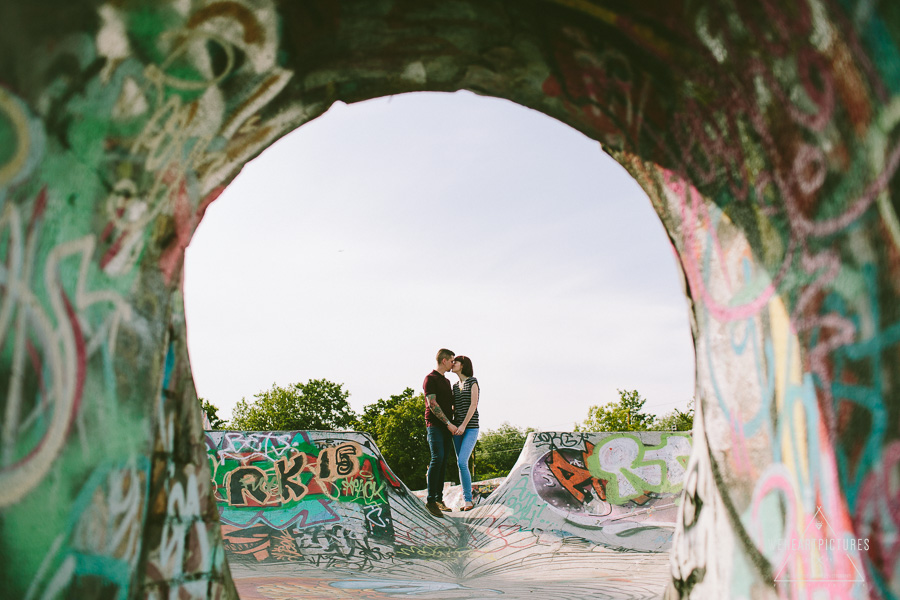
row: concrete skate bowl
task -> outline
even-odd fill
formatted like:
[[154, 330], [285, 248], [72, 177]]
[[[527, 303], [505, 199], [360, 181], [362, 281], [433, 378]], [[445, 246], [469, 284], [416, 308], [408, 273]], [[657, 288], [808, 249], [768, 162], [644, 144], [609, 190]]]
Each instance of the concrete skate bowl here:
[[407, 594], [420, 598], [496, 598], [517, 599], [576, 595], [581, 598], [657, 599], [669, 581], [668, 556], [691, 443], [690, 433], [586, 433], [546, 432], [530, 434], [517, 463], [502, 485], [473, 511], [449, 513], [442, 519], [433, 518], [418, 499], [394, 476], [370, 437], [359, 432], [207, 432], [206, 441], [226, 552], [236, 586], [243, 599], [276, 600], [286, 597], [384, 598]]
[[897, 217], [900, 17], [893, 4], [838, 1], [759, 2], [535, 0], [526, 1], [268, 0], [113, 2], [47, 0], [0, 3], [0, 305], [2, 405], [0, 409], [0, 579], [5, 597], [225, 598], [235, 594], [224, 554], [186, 348], [181, 288], [184, 249], [207, 207], [247, 161], [339, 100], [351, 102], [402, 92], [471, 90], [534, 108], [597, 139], [643, 186], [667, 231], [684, 273], [696, 351], [698, 413], [672, 550], [670, 595], [702, 598], [899, 596], [895, 467], [899, 461], [900, 227]]

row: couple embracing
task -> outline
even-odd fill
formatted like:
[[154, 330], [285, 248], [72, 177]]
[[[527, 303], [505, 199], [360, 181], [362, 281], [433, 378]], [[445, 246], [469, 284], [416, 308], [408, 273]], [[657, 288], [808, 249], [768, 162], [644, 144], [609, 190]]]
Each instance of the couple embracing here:
[[[477, 380], [473, 375], [472, 361], [467, 356], [456, 356], [451, 350], [441, 349], [436, 356], [437, 368], [426, 376], [423, 384], [426, 401], [425, 414], [428, 441], [431, 457], [427, 473], [427, 496], [426, 507], [433, 516], [441, 518], [443, 512], [450, 512], [442, 500], [446, 459], [450, 456], [451, 445], [455, 450], [465, 504], [460, 510], [467, 511], [473, 509], [471, 476], [468, 466], [468, 461], [474, 448], [479, 432], [478, 414], [479, 386]], [[457, 375], [460, 380], [452, 386], [445, 375], [448, 371]]]

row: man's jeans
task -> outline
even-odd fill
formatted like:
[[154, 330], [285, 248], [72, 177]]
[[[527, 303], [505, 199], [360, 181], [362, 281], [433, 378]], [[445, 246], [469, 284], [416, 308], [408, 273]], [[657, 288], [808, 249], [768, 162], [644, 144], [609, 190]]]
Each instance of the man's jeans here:
[[433, 502], [442, 501], [442, 496], [444, 484], [445, 467], [447, 459], [452, 451], [453, 445], [452, 436], [446, 428], [438, 426], [426, 427], [428, 441], [431, 457], [427, 472], [427, 485], [428, 491], [427, 502]]

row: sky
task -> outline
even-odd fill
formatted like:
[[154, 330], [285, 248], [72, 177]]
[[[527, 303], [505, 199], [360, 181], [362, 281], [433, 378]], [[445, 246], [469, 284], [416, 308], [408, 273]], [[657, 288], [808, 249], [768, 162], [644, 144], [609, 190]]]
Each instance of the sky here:
[[219, 415], [229, 420], [234, 404], [272, 387], [323, 378], [343, 384], [354, 410], [412, 387], [418, 393], [440, 347], [471, 357], [481, 391], [479, 410], [482, 431], [504, 423], [546, 431], [570, 430], [587, 416], [588, 407], [618, 400], [617, 389], [636, 389], [647, 401], [644, 410], [658, 415], [686, 407], [694, 392], [694, 356], [682, 279], [673, 249], [647, 197], [634, 180], [591, 139], [544, 114], [503, 100], [459, 92], [405, 94], [348, 105], [341, 103], [276, 142], [246, 167], [207, 211], [187, 250], [184, 287], [189, 352], [198, 395], [219, 407]]

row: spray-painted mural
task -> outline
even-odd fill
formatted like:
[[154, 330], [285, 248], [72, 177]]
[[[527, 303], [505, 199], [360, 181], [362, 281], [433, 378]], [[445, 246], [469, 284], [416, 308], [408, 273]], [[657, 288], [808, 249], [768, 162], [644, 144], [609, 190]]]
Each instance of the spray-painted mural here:
[[[183, 251], [207, 208], [243, 165], [279, 137], [324, 112], [333, 103], [419, 90], [472, 90], [534, 107], [598, 140], [643, 185], [670, 237], [684, 272], [696, 345], [698, 417], [672, 551], [671, 597], [900, 597], [894, 469], [900, 435], [900, 238], [897, 127], [900, 116], [900, 18], [892, 3], [843, 0], [623, 2], [589, 0], [415, 2], [392, 0], [50, 1], [0, 4], [0, 381], [5, 389], [0, 407], [0, 579], [9, 597], [234, 598], [186, 351], [181, 286]], [[648, 469], [608, 480], [575, 451], [563, 449], [542, 464], [585, 477], [574, 489], [598, 502], [654, 489]], [[808, 542], [810, 522], [831, 536], [827, 552]]]
[[[292, 533], [312, 533], [306, 543], [317, 544], [325, 531], [336, 532], [328, 525], [340, 523], [343, 529], [351, 512], [360, 541], [378, 543], [395, 535], [387, 494], [388, 485], [402, 495], [407, 490], [390, 471], [383, 459], [366, 452], [359, 442], [350, 440], [338, 441], [327, 447], [318, 446], [315, 440], [324, 439], [315, 432], [273, 433], [227, 433], [207, 433], [208, 450], [217, 506], [222, 524], [226, 550], [237, 558], [250, 556], [255, 562], [286, 560], [296, 561], [310, 554]], [[344, 503], [340, 512], [332, 508], [334, 502]], [[362, 437], [367, 446], [371, 445], [369, 439]]]
[[[672, 525], [675, 521], [676, 499], [683, 487], [685, 467], [691, 451], [690, 436], [683, 434], [662, 434], [662, 443], [656, 446], [644, 443], [645, 434], [620, 433], [604, 437], [596, 444], [584, 441], [579, 445], [552, 449], [534, 464], [532, 476], [536, 493], [552, 508], [559, 510], [568, 520], [584, 525], [595, 524], [609, 534], [615, 528], [622, 539], [620, 545], [650, 550], [664, 548], [660, 542], [645, 544], [636, 542], [658, 522]], [[536, 436], [539, 441], [548, 435], [542, 432]], [[658, 532], [653, 532], [653, 538], [660, 539]], [[632, 534], [631, 529], [641, 529], [637, 534]]]
[[[205, 435], [226, 553], [241, 597], [280, 599], [284, 597], [389, 597], [409, 595], [424, 598], [466, 598], [501, 595], [505, 598], [529, 598], [571, 585], [585, 598], [650, 598], [658, 595], [668, 579], [668, 553], [675, 525], [677, 503], [691, 449], [691, 435], [654, 432], [634, 434], [531, 433], [514, 471], [475, 510], [436, 520], [425, 509], [423, 501], [395, 479], [371, 439], [360, 432], [210, 432]], [[547, 468], [548, 461], [576, 455], [567, 466]], [[606, 499], [587, 498], [586, 485]]]

